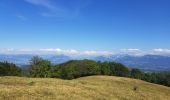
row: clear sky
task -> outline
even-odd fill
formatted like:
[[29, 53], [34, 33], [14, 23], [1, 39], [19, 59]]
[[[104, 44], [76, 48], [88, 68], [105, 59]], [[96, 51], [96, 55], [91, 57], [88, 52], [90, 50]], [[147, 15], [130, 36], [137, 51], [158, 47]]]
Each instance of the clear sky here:
[[109, 50], [129, 48], [149, 49], [160, 48], [170, 48], [170, 0], [0, 0], [0, 48], [13, 48], [17, 49], [24, 48], [36, 49], [41, 48], [60, 48], [65, 49], [88, 50]]

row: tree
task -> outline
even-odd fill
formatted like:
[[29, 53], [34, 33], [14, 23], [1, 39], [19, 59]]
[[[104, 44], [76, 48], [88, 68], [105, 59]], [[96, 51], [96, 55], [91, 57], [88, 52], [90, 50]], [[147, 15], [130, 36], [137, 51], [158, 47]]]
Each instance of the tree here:
[[102, 62], [104, 63], [100, 63], [101, 67], [101, 74], [104, 75], [111, 75], [112, 74], [111, 70], [111, 66], [110, 66], [109, 62]]
[[51, 65], [50, 61], [46, 60], [44, 60], [41, 58], [36, 56], [32, 58], [30, 64], [31, 64], [30, 71], [30, 75], [33, 77], [39, 77], [43, 78], [44, 76], [44, 78], [49, 77], [51, 77]]
[[151, 74], [152, 73], [144, 73], [143, 78], [142, 76], [142, 80], [149, 82], [151, 82], [152, 79]]
[[116, 63], [114, 62], [105, 62], [101, 63], [102, 62], [99, 63], [101, 67], [101, 74], [104, 75], [115, 75], [115, 67]]
[[42, 58], [38, 56], [36, 56], [32, 57], [32, 59], [30, 60], [30, 64], [33, 65], [38, 65], [43, 59]]
[[128, 77], [130, 73], [130, 70], [122, 64], [120, 63], [115, 63], [115, 75], [118, 76], [124, 77]]
[[138, 69], [132, 69], [131, 72], [131, 77], [137, 79], [142, 79], [143, 77], [143, 72], [142, 72]]
[[109, 62], [111, 75], [115, 75], [116, 73], [115, 69], [116, 63], [114, 62]]
[[6, 61], [4, 62], [0, 62], [0, 76], [20, 76], [21, 74], [21, 68], [20, 68], [14, 64], [13, 63], [9, 63]]

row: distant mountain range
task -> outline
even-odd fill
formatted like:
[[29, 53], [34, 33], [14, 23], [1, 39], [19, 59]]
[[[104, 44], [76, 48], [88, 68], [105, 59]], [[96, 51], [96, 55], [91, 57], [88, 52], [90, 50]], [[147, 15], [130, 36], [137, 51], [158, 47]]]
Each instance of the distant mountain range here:
[[[41, 57], [50, 61], [54, 64], [58, 64], [61, 63], [74, 59], [92, 59], [98, 61], [103, 61], [101, 62], [108, 61], [113, 61], [121, 63], [131, 68], [138, 68], [142, 70], [149, 71], [165, 71], [170, 70], [170, 56], [153, 55], [135, 56], [124, 54], [120, 55], [116, 55], [102, 56], [94, 56], [82, 57], [80, 56], [76, 58], [76, 57], [69, 56], [63, 55], [38, 55]], [[7, 61], [12, 62], [16, 64], [21, 67], [29, 64], [30, 59], [36, 55], [26, 54], [0, 54], [0, 61]]]
[[[7, 61], [17, 64], [19, 66], [21, 66], [28, 65], [32, 57], [36, 55], [26, 54], [1, 54], [0, 57], [0, 61]], [[44, 59], [46, 59], [50, 61], [54, 64], [64, 63], [65, 62], [70, 60], [70, 57], [63, 55], [37, 55], [43, 58]]]
[[159, 70], [163, 71], [170, 70], [170, 57], [168, 56], [152, 55], [137, 56], [125, 55], [114, 55], [110, 56], [100, 56], [95, 58], [95, 60], [100, 61], [115, 61], [123, 64], [129, 67], [133, 68], [137, 68], [147, 71], [161, 71]]

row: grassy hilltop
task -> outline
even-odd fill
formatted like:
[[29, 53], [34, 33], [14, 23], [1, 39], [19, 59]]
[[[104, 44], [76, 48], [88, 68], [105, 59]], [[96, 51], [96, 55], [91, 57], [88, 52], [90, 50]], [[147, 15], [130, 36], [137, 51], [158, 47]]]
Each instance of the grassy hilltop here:
[[109, 100], [170, 100], [170, 88], [168, 87], [163, 86], [150, 83], [139, 80], [132, 79], [128, 78], [117, 77], [111, 76], [88, 76], [90, 77], [85, 77], [77, 79], [71, 80], [54, 79], [48, 78], [35, 78], [13, 77], [0, 77], [0, 100], [57, 100]]

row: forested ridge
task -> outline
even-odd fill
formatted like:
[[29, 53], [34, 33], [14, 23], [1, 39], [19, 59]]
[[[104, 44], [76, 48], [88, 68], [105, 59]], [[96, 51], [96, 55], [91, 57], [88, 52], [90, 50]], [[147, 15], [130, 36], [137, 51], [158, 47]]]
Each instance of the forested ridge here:
[[120, 63], [112, 62], [97, 62], [93, 60], [83, 59], [85, 60], [71, 60], [67, 62], [61, 64], [55, 65], [51, 64], [51, 62], [47, 60], [41, 58], [37, 56], [35, 56], [30, 60], [30, 64], [29, 67], [25, 68], [21, 68], [12, 63], [6, 62], [8, 61], [2, 62], [0, 62], [0, 76], [22, 76], [27, 77], [46, 78], [53, 78], [70, 79], [68, 80], [86, 76], [97, 75], [101, 75], [116, 76], [125, 77], [143, 80], [149, 82], [163, 85], [168, 86], [170, 87], [170, 72], [144, 72], [138, 69], [131, 69]]

